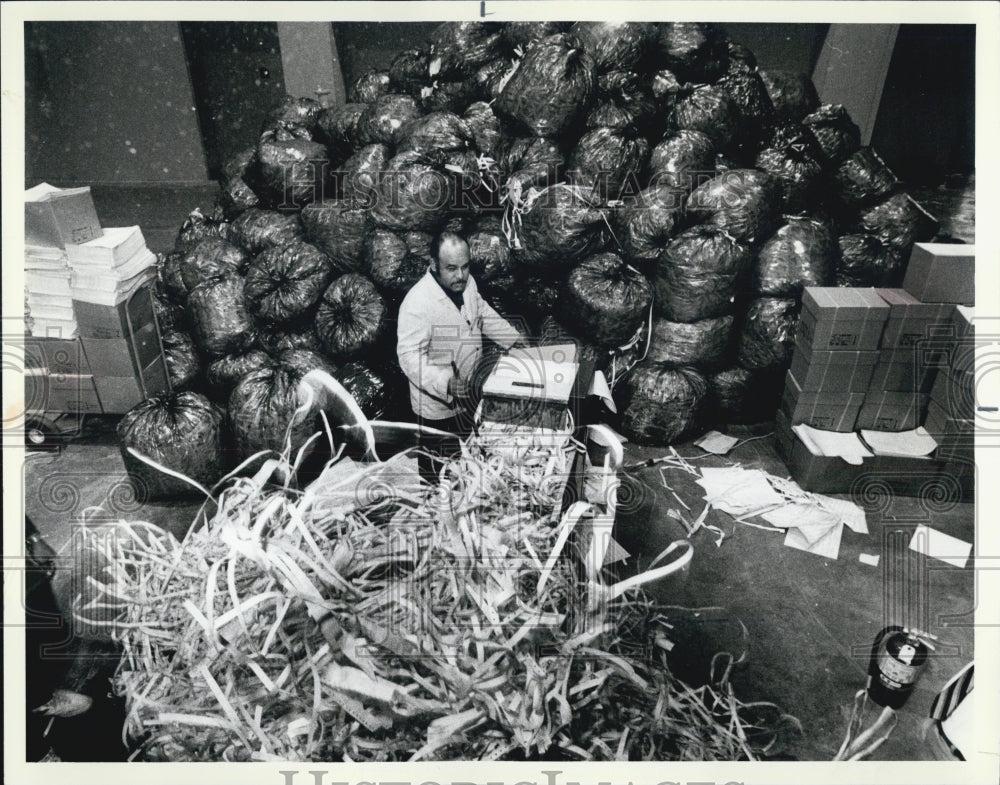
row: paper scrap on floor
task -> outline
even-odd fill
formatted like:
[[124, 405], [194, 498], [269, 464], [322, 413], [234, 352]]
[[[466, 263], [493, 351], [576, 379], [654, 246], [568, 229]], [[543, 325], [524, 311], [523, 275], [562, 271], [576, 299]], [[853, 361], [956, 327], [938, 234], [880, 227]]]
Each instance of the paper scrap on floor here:
[[955, 537], [921, 524], [915, 530], [909, 546], [911, 550], [960, 568], [965, 568], [972, 549], [972, 544]]
[[881, 557], [877, 554], [860, 553], [859, 556], [859, 561], [864, 564], [870, 566], [877, 567]]
[[868, 450], [862, 442], [857, 433], [852, 432], [844, 433], [816, 429], [803, 423], [792, 426], [793, 430], [802, 442], [812, 454], [830, 457], [839, 457], [849, 464], [854, 465], [861, 465], [865, 457], [872, 457], [872, 452]]
[[899, 432], [890, 432], [867, 430], [861, 430], [861, 437], [874, 454], [881, 455], [911, 457], [924, 457], [930, 455], [938, 446], [934, 438], [921, 426], [916, 429]]
[[768, 474], [758, 469], [749, 470], [736, 467], [715, 468], [706, 467], [701, 470], [702, 477], [696, 481], [706, 490], [705, 500], [714, 507], [737, 517], [752, 516], [785, 504], [785, 499], [768, 481]]
[[718, 455], [725, 455], [738, 443], [738, 439], [713, 430], [705, 434], [693, 443], [707, 452]]
[[860, 535], [868, 533], [864, 510], [852, 502], [804, 491], [792, 480], [771, 475], [759, 469], [745, 469], [741, 467], [715, 468], [708, 467], [701, 470], [702, 476], [697, 481], [706, 491], [705, 499], [712, 506], [739, 518], [759, 516], [775, 527], [786, 530], [785, 545], [834, 559], [838, 557], [844, 524]]

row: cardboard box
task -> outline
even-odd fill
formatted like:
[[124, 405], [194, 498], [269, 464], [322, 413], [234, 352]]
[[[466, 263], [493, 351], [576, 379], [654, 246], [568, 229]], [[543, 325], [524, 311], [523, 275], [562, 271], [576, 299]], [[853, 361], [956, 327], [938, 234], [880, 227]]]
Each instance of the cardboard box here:
[[798, 329], [803, 342], [816, 350], [870, 351], [878, 347], [880, 337], [890, 311], [889, 307], [873, 288], [828, 287], [806, 287], [802, 299], [803, 307]]
[[128, 338], [82, 338], [81, 342], [92, 373], [96, 376], [133, 376], [156, 359], [163, 356], [162, 346], [155, 324], [149, 323], [133, 334], [132, 341]]
[[103, 235], [89, 187], [62, 190], [41, 201], [25, 201], [25, 244], [56, 247], [85, 243]]
[[91, 414], [102, 413], [101, 401], [98, 395], [93, 376], [89, 374], [49, 374], [47, 396], [45, 403], [45, 412], [65, 412], [83, 414]]
[[921, 393], [884, 391], [868, 393], [860, 409], [855, 426], [857, 430], [896, 431], [912, 430], [922, 424], [930, 396]]
[[115, 306], [106, 306], [74, 300], [74, 309], [76, 314], [79, 336], [89, 338], [117, 338], [126, 337], [132, 332], [137, 332], [147, 325], [154, 322], [151, 288], [147, 285], [140, 288], [127, 300]]
[[963, 503], [975, 503], [976, 469], [974, 461], [945, 460], [941, 465], [939, 470], [935, 477], [936, 484], [941, 488], [955, 493], [958, 500]]
[[877, 289], [878, 294], [890, 305], [890, 313], [881, 340], [880, 346], [890, 348], [915, 346], [918, 342], [951, 337], [954, 333], [952, 322], [955, 306], [947, 303], [923, 303], [904, 289]]
[[956, 373], [945, 370], [937, 372], [930, 394], [931, 399], [951, 416], [963, 419], [974, 419], [976, 410], [974, 374], [960, 372]]
[[833, 393], [809, 391], [803, 391], [791, 371], [786, 373], [786, 382], [780, 408], [788, 417], [792, 425], [802, 423], [821, 429], [842, 432], [852, 431], [859, 411], [864, 400], [864, 393]]
[[147, 398], [170, 389], [165, 362], [162, 358], [156, 360], [139, 373], [125, 376], [112, 376], [94, 377], [103, 411], [110, 414], [124, 413]]
[[75, 339], [39, 338], [27, 338], [25, 342], [34, 344], [36, 353], [41, 356], [44, 365], [52, 374], [66, 374], [77, 375], [90, 373], [80, 342]]
[[848, 392], [853, 393], [866, 391], [876, 363], [879, 358], [879, 351], [824, 351], [814, 350], [797, 339], [791, 365], [791, 370], [802, 390], [819, 391], [829, 393]]
[[819, 493], [850, 493], [856, 497], [865, 491], [866, 486], [875, 485], [882, 494], [886, 490], [904, 496], [921, 496], [929, 479], [940, 470], [940, 462], [932, 458], [910, 458], [891, 456], [874, 456], [864, 459], [861, 465], [851, 465], [840, 458], [813, 455], [792, 430], [786, 415], [780, 411], [776, 415], [776, 444], [779, 454], [785, 462], [791, 476], [804, 490]]
[[915, 243], [910, 257], [903, 282], [903, 288], [919, 300], [926, 303], [950, 303], [972, 306], [975, 302], [975, 246], [961, 244]]
[[950, 355], [949, 346], [938, 344], [933, 347], [920, 347], [885, 349], [881, 352], [876, 366], [871, 376], [868, 389], [875, 392], [889, 391], [930, 393], [937, 371], [949, 366]]
[[43, 368], [25, 368], [23, 376], [24, 382], [24, 412], [28, 414], [44, 412], [48, 395], [48, 370]]

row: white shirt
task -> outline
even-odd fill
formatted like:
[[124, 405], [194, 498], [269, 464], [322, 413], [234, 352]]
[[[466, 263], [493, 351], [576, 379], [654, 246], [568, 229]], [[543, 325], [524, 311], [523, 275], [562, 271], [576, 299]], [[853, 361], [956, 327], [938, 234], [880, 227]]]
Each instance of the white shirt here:
[[448, 383], [458, 369], [458, 378], [467, 382], [472, 378], [482, 353], [482, 338], [484, 334], [502, 347], [509, 348], [519, 337], [519, 333], [482, 298], [473, 278], [469, 277], [463, 294], [461, 311], [452, 301], [428, 269], [424, 276], [410, 289], [400, 306], [397, 331], [397, 356], [401, 367], [409, 382], [411, 406], [415, 414], [427, 419], [447, 419], [457, 412], [456, 401], [448, 394]]

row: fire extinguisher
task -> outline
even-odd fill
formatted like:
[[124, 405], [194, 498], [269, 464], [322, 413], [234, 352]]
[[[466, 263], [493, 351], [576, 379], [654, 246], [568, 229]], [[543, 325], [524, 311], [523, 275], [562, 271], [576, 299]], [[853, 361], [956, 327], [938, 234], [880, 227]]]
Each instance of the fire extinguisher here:
[[872, 648], [868, 672], [868, 694], [875, 703], [882, 706], [897, 709], [903, 706], [912, 692], [927, 662], [928, 648], [918, 631], [892, 625], [884, 628], [877, 634]]

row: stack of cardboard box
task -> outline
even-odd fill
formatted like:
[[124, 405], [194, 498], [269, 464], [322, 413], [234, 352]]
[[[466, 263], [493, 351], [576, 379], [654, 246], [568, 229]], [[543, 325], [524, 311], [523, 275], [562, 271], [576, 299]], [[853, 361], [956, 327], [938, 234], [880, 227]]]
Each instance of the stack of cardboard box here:
[[947, 335], [954, 305], [922, 302], [904, 289], [878, 289], [877, 294], [890, 306], [889, 316], [880, 341], [879, 359], [871, 379], [856, 425], [858, 430], [902, 431], [915, 429], [922, 422], [936, 370], [947, 356], [940, 339]]
[[[943, 474], [958, 480], [961, 500], [972, 501], [974, 487], [975, 347], [970, 306], [974, 298], [974, 247], [965, 245], [917, 244], [901, 289], [806, 288], [803, 299], [803, 314], [781, 408], [776, 417], [776, 443], [793, 476], [805, 489], [821, 492], [848, 492], [867, 475], [878, 478], [903, 495], [923, 494], [926, 483]], [[908, 431], [922, 425], [939, 444], [932, 453], [878, 449], [859, 463], [849, 464], [840, 458], [809, 449], [791, 428], [799, 423], [828, 431]]]
[[855, 288], [807, 287], [803, 296], [803, 309], [790, 370], [786, 373], [786, 384], [779, 415], [789, 426], [803, 423], [819, 429], [846, 432], [853, 430], [879, 356], [878, 345], [890, 308], [873, 289]]

